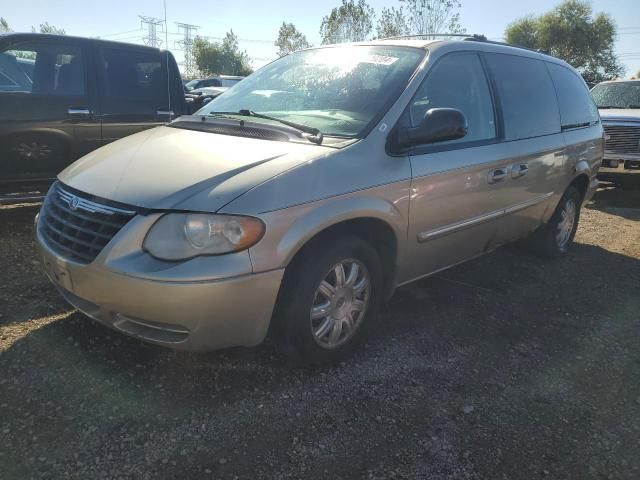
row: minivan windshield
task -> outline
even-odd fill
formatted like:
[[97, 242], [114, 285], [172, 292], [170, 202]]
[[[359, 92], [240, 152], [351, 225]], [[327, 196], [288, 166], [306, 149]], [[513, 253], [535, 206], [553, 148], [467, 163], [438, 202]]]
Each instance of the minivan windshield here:
[[355, 46], [351, 45], [306, 50], [291, 54], [269, 64], [235, 85], [201, 109], [196, 115], [251, 111], [317, 129], [325, 135], [343, 137], [358, 137], [388, 109], [404, 88], [426, 52], [419, 48], [391, 46]]
[[602, 83], [595, 86], [591, 92], [598, 108], [619, 108], [621, 109], [640, 108], [640, 80], [633, 82], [620, 82]]

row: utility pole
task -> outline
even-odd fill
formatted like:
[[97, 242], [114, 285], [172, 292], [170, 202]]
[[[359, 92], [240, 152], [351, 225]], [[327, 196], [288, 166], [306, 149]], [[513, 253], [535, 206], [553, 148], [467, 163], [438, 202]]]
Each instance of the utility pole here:
[[160, 31], [164, 31], [164, 20], [152, 17], [139, 15], [141, 22], [141, 26], [146, 26], [147, 34], [142, 39], [145, 44], [156, 48], [162, 46], [162, 41], [158, 35], [158, 27], [160, 27]]
[[196, 73], [196, 68], [193, 54], [194, 34], [199, 27], [197, 25], [175, 22], [180, 32], [183, 33], [183, 39], [176, 41], [176, 45], [184, 51], [183, 72], [185, 78], [192, 78]]

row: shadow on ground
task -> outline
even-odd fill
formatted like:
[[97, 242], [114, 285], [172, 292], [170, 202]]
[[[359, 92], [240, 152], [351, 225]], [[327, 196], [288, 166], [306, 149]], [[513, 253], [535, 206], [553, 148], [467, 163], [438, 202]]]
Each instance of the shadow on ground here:
[[640, 175], [631, 175], [617, 174], [619, 175], [606, 177], [600, 181], [600, 186], [588, 208], [595, 209], [634, 220], [640, 220]]

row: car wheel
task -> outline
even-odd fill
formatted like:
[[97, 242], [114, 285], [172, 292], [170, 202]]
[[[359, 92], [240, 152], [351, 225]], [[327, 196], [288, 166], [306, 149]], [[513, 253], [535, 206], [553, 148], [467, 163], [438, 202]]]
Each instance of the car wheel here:
[[582, 196], [578, 190], [571, 185], [565, 192], [549, 222], [537, 232], [532, 237], [534, 249], [539, 253], [545, 256], [552, 257], [557, 257], [566, 254], [575, 236], [578, 226]]
[[317, 244], [307, 249], [287, 268], [273, 322], [273, 337], [278, 348], [295, 360], [312, 365], [329, 365], [340, 361], [352, 352], [362, 337], [366, 327], [371, 324], [377, 313], [382, 283], [381, 266], [377, 251], [366, 242], [356, 237], [345, 237], [330, 247], [322, 248]]

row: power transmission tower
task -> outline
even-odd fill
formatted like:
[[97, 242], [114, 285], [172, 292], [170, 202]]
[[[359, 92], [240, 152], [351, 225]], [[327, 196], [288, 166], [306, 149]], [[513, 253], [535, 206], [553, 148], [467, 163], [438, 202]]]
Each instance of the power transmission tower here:
[[196, 73], [196, 68], [193, 54], [194, 34], [200, 26], [176, 22], [176, 24], [180, 32], [183, 33], [183, 39], [176, 41], [176, 45], [184, 50], [183, 72], [185, 78], [192, 78]]
[[162, 45], [162, 41], [158, 35], [158, 27], [160, 27], [160, 31], [164, 31], [164, 20], [152, 17], [144, 16], [140, 15], [141, 25], [146, 26], [147, 34], [142, 39], [145, 44], [154, 47], [159, 47]]

